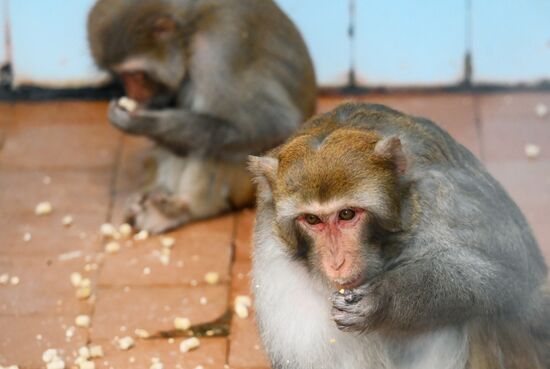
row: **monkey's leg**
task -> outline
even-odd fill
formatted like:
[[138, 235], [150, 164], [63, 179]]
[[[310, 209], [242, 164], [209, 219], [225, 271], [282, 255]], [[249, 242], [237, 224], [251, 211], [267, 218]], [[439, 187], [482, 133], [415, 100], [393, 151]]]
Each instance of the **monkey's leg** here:
[[197, 158], [185, 158], [177, 157], [172, 154], [168, 155], [160, 165], [155, 189], [145, 194], [139, 203], [132, 205], [130, 212], [130, 220], [136, 228], [146, 230], [152, 233], [160, 233], [177, 227], [191, 221], [211, 217], [233, 209], [244, 207], [252, 203], [254, 195], [252, 184], [244, 165]]

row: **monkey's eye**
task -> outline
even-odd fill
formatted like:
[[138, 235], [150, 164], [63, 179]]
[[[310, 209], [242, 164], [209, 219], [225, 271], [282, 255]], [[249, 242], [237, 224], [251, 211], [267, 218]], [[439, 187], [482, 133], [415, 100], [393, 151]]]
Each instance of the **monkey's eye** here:
[[310, 225], [315, 225], [321, 223], [321, 219], [317, 216], [313, 214], [305, 214], [304, 216], [304, 220]]
[[344, 220], [346, 221], [350, 220], [354, 218], [356, 213], [351, 209], [344, 209], [340, 211], [338, 216], [340, 220]]

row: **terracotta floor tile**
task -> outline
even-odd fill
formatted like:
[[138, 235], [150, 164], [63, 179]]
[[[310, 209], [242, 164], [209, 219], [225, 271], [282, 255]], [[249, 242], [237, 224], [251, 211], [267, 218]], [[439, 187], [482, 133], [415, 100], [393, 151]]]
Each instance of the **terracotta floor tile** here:
[[[386, 105], [394, 109], [399, 110], [405, 113], [427, 118], [433, 121], [449, 132], [457, 141], [464, 145], [477, 156], [480, 157], [480, 142], [477, 136], [477, 130], [475, 122], [475, 114], [473, 97], [467, 94], [416, 94], [412, 95], [374, 94], [343, 98], [339, 102], [348, 101], [359, 101]], [[329, 110], [333, 108], [337, 105], [337, 99], [332, 98], [328, 98], [328, 101], [320, 104], [320, 108]]]
[[252, 255], [252, 236], [255, 219], [255, 210], [251, 209], [245, 209], [236, 214], [236, 231], [234, 243], [235, 245], [235, 261], [245, 261], [250, 262]]
[[124, 368], [129, 369], [150, 369], [153, 358], [157, 358], [163, 363], [164, 368], [177, 369], [192, 369], [200, 365], [207, 369], [221, 369], [224, 367], [227, 347], [227, 338], [203, 338], [200, 342], [200, 346], [195, 350], [185, 353], [180, 352], [179, 347], [181, 339], [176, 339], [174, 343], [170, 343], [166, 340], [139, 340], [134, 347], [126, 351], [122, 351], [115, 348], [111, 342], [106, 341], [100, 342], [104, 352], [104, 357], [96, 360], [96, 369], [107, 369], [111, 368], [116, 369]]
[[[229, 364], [231, 368], [237, 367], [241, 368], [269, 367], [266, 355], [263, 349], [254, 317], [254, 312], [252, 308], [249, 313], [249, 317], [244, 319], [234, 315], [231, 323], [229, 355]], [[251, 264], [247, 262], [237, 261], [233, 266], [232, 292], [231, 304], [237, 295], [243, 295], [252, 296], [250, 289], [250, 274]]]
[[5, 144], [0, 156], [0, 168], [55, 169], [103, 167], [110, 167], [114, 161], [121, 134], [108, 123], [106, 115], [107, 102], [48, 102], [46, 103], [19, 103], [15, 104], [12, 124], [7, 127], [5, 134]]
[[[136, 285], [144, 286], [151, 285], [188, 285], [195, 282], [204, 286], [204, 275], [209, 272], [215, 272], [219, 274], [221, 283], [228, 281], [231, 253], [231, 241], [234, 219], [233, 214], [201, 222], [190, 224], [170, 234], [177, 241], [170, 251], [170, 260], [168, 265], [162, 264], [160, 258], [162, 248], [159, 236], [154, 236], [144, 241], [134, 241], [132, 246], [122, 248], [119, 253], [105, 256], [104, 266], [100, 275], [100, 284], [117, 286]], [[150, 273], [144, 274], [144, 268], [149, 268]]]
[[[175, 317], [188, 317], [194, 325], [209, 322], [221, 317], [226, 311], [228, 298], [228, 285], [218, 285], [217, 286], [189, 287], [157, 287], [101, 288], [98, 294], [91, 332], [93, 340], [109, 340], [116, 336], [132, 334], [136, 328], [146, 329], [151, 334], [161, 331], [167, 331], [173, 329], [173, 321]], [[206, 298], [206, 304], [201, 304], [201, 298]]]
[[[105, 171], [58, 172], [52, 173], [37, 171], [17, 171], [3, 170], [0, 174], [0, 218], [4, 221], [0, 222], [0, 254], [53, 255], [75, 250], [88, 251], [98, 249], [98, 231], [108, 214], [110, 173]], [[43, 201], [49, 201], [53, 207], [53, 212], [45, 216], [38, 216], [34, 213], [36, 205]], [[71, 215], [74, 219], [71, 227], [62, 226], [62, 220], [65, 215]], [[30, 242], [25, 242], [23, 238], [27, 231], [33, 236]], [[52, 182], [44, 185], [43, 181], [48, 176]]]
[[75, 329], [72, 337], [67, 338], [67, 328], [74, 325], [74, 317], [70, 315], [35, 315], [37, 316], [16, 317], [0, 316], [0, 326], [2, 330], [0, 337], [0, 365], [18, 365], [22, 369], [36, 369], [45, 367], [42, 357], [44, 351], [51, 348], [57, 349], [59, 354], [67, 362], [67, 367], [73, 363], [77, 349], [86, 344], [87, 338], [86, 330], [80, 328]]
[[535, 110], [537, 105], [542, 103], [550, 109], [550, 93], [526, 93], [522, 94], [504, 94], [488, 95], [480, 97], [481, 124], [485, 158], [487, 162], [503, 162], [513, 160], [522, 160], [526, 159], [525, 150], [525, 144], [535, 144], [541, 147], [540, 158], [546, 160], [550, 159], [550, 114], [543, 118], [537, 115]]
[[[165, 340], [136, 340], [136, 347], [128, 351], [119, 351], [110, 342], [115, 336], [132, 335], [137, 327], [153, 332], [172, 329], [174, 316], [188, 316], [195, 324], [215, 320], [230, 308], [236, 295], [250, 295], [249, 279], [252, 229], [255, 215], [253, 210], [246, 210], [219, 218], [186, 226], [172, 234], [176, 239], [168, 266], [159, 261], [160, 241], [158, 237], [135, 243], [116, 254], [103, 255], [97, 229], [109, 216], [110, 184], [114, 183], [115, 200], [111, 215], [114, 223], [120, 223], [126, 198], [143, 187], [148, 177], [142, 163], [147, 161], [152, 144], [145, 139], [122, 135], [108, 124], [105, 112], [107, 103], [57, 102], [52, 103], [23, 103], [13, 107], [0, 103], [0, 264], [0, 272], [18, 276], [21, 280], [17, 286], [0, 286], [0, 326], [5, 334], [0, 334], [0, 365], [18, 364], [23, 369], [43, 368], [41, 354], [47, 347], [62, 348], [70, 355], [89, 338], [103, 346], [106, 357], [96, 361], [97, 369], [139, 368], [150, 369], [152, 357], [159, 357], [166, 368], [186, 369], [201, 365], [207, 368], [223, 368], [226, 361], [232, 369], [265, 369], [269, 367], [259, 339], [252, 312], [248, 319], [232, 317], [230, 337], [202, 339], [201, 348], [185, 355], [179, 352], [179, 338], [172, 345]], [[351, 99], [385, 104], [408, 113], [425, 116], [440, 124], [475, 153], [481, 153], [475, 119], [476, 101], [483, 112], [481, 117], [490, 171], [504, 184], [532, 224], [546, 256], [550, 262], [550, 232], [546, 227], [550, 206], [550, 162], [547, 149], [550, 117], [542, 119], [535, 115], [535, 105], [541, 102], [550, 105], [549, 94], [493, 95], [481, 98], [458, 94], [381, 95], [371, 94]], [[76, 301], [69, 277], [75, 270], [84, 273], [85, 255], [95, 255], [99, 270], [90, 272], [97, 300], [94, 306]], [[79, 312], [91, 313], [93, 326], [88, 330], [78, 328], [71, 343], [65, 343], [65, 332]], [[539, 144], [543, 149], [540, 160], [527, 161], [522, 148], [527, 141]], [[34, 208], [37, 202], [51, 200], [55, 212], [46, 217], [35, 217]], [[324, 97], [319, 100], [319, 111], [329, 110], [348, 98]], [[203, 282], [204, 275], [212, 270], [221, 275], [221, 283], [212, 287]], [[74, 216], [74, 225], [64, 229], [59, 222], [66, 213]], [[68, 256], [72, 251], [81, 252], [78, 258], [60, 262], [59, 255]], [[111, 182], [111, 176], [117, 157], [120, 166]], [[30, 242], [22, 241], [25, 231], [33, 234]], [[52, 179], [49, 185], [41, 183], [46, 175]], [[206, 305], [201, 304], [201, 296], [207, 299]], [[42, 334], [42, 341], [35, 340], [38, 334]], [[233, 242], [235, 255], [230, 255]]]
[[490, 163], [488, 166], [490, 172], [498, 179], [518, 205], [525, 215], [534, 231], [536, 237], [549, 265], [550, 263], [550, 228], [548, 227], [550, 216], [550, 161], [543, 161], [529, 162], [525, 160], [502, 163]]
[[79, 314], [89, 314], [91, 310], [91, 304], [87, 301], [78, 300], [75, 295], [75, 288], [70, 281], [71, 273], [78, 272], [92, 280], [92, 290], [94, 283], [94, 273], [86, 273], [83, 268], [87, 262], [84, 257], [69, 260], [61, 261], [56, 258], [45, 258], [35, 257], [31, 258], [15, 257], [0, 257], [0, 274], [6, 273], [11, 277], [18, 277], [20, 282], [16, 285], [0, 285], [0, 315], [10, 315], [19, 316], [35, 314], [69, 314], [75, 317]]

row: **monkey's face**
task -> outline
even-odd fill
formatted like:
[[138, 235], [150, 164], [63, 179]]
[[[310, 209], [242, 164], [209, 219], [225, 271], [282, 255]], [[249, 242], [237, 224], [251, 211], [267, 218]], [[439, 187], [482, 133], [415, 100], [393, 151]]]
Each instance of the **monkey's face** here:
[[339, 129], [329, 134], [297, 136], [279, 150], [277, 159], [268, 159], [272, 167], [264, 172], [270, 186], [276, 214], [276, 223], [280, 238], [294, 257], [305, 260], [313, 271], [323, 276], [337, 288], [353, 288], [380, 272], [383, 263], [381, 235], [385, 232], [394, 232], [400, 225], [400, 206], [398, 184], [399, 173], [390, 141], [381, 138], [376, 134], [355, 129]]
[[98, 66], [111, 72], [121, 81], [128, 97], [137, 102], [140, 107], [149, 108], [164, 108], [173, 103], [179, 91], [186, 73], [186, 31], [168, 2], [159, 2], [154, 0], [136, 1], [118, 1], [102, 0], [96, 4], [90, 14], [88, 22], [88, 33], [92, 54]]
[[119, 64], [112, 67], [112, 69], [122, 84], [127, 96], [137, 102], [140, 107], [151, 109], [161, 109], [170, 107], [176, 103], [178, 89], [181, 85], [181, 80], [184, 74], [183, 67], [162, 59], [156, 59], [152, 56], [141, 56], [130, 58]]
[[364, 239], [365, 231], [368, 231], [369, 214], [367, 209], [355, 206], [348, 206], [334, 201], [333, 203], [321, 203], [309, 208], [295, 218], [299, 231], [306, 235], [311, 249], [309, 257], [315, 267], [339, 288], [350, 289], [361, 285], [366, 277], [366, 270], [370, 267], [367, 262], [369, 251]]

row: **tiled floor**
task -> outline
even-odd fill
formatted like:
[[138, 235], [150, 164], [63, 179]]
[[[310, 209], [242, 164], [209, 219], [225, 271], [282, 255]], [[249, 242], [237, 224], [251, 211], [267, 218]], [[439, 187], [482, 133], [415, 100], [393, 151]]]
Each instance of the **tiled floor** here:
[[[166, 368], [186, 369], [195, 367], [256, 369], [269, 367], [260, 346], [252, 317], [222, 319], [231, 308], [236, 295], [248, 294], [253, 209], [190, 225], [170, 235], [176, 240], [167, 266], [161, 262], [162, 247], [158, 236], [142, 241], [122, 241], [123, 248], [116, 254], [105, 254], [98, 227], [105, 222], [119, 223], [125, 199], [144, 182], [140, 169], [149, 145], [145, 140], [123, 136], [105, 121], [106, 102], [52, 102], [47, 103], [19, 103], [15, 106], [0, 105], [0, 273], [20, 278], [18, 284], [0, 285], [0, 365], [18, 364], [22, 369], [43, 368], [42, 353], [49, 348], [58, 348], [68, 367], [72, 365], [78, 348], [87, 344], [101, 344], [105, 357], [95, 360], [97, 369], [150, 368], [153, 358], [159, 358]], [[371, 95], [347, 99], [382, 103], [407, 112], [432, 118], [478, 156], [504, 185], [523, 210], [533, 227], [546, 258], [550, 262], [550, 114], [540, 118], [535, 107], [541, 103], [550, 108], [550, 92], [486, 95], [450, 94], [416, 95]], [[173, 334], [173, 319], [178, 316], [188, 317], [194, 324], [215, 323], [208, 328], [220, 328], [214, 336], [202, 337], [200, 348], [188, 353], [179, 352], [180, 336], [170, 340], [167, 335]], [[121, 352], [112, 344], [115, 337], [132, 336], [139, 327], [160, 338], [136, 339], [135, 347]], [[78, 300], [69, 276], [76, 271], [91, 280], [92, 296], [86, 300]], [[34, 206], [41, 201], [50, 201], [55, 209], [50, 215], [39, 217], [34, 214]], [[327, 111], [347, 98], [325, 97], [319, 100], [319, 111]], [[537, 159], [527, 159], [523, 148], [530, 143], [539, 145], [542, 151]], [[75, 328], [75, 317], [80, 314], [91, 315], [91, 327]], [[204, 275], [212, 270], [221, 276], [216, 286], [204, 283]], [[69, 214], [74, 217], [73, 225], [65, 228], [60, 221]], [[33, 237], [24, 241], [27, 233]]]

